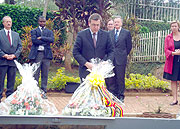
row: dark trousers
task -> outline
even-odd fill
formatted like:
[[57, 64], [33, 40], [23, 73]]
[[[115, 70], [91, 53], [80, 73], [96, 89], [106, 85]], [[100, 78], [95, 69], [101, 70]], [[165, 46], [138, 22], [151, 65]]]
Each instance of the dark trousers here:
[[2, 96], [4, 89], [4, 84], [6, 73], [7, 75], [7, 86], [6, 97], [10, 96], [14, 91], [14, 87], [16, 74], [16, 67], [14, 66], [0, 66], [0, 99], [4, 96]]
[[50, 60], [49, 59], [45, 59], [44, 56], [44, 52], [39, 51], [37, 56], [36, 59], [31, 62], [36, 63], [40, 62], [40, 66], [35, 73], [34, 78], [35, 76], [35, 80], [39, 83], [39, 78], [41, 72], [41, 88], [46, 94], [47, 92], [47, 86], [48, 76], [50, 64]]
[[125, 85], [125, 73], [126, 65], [115, 65], [114, 72], [115, 74], [116, 75], [110, 78], [105, 79], [107, 87], [108, 90], [114, 95], [118, 98], [120, 99], [124, 99], [125, 95], [124, 97]]

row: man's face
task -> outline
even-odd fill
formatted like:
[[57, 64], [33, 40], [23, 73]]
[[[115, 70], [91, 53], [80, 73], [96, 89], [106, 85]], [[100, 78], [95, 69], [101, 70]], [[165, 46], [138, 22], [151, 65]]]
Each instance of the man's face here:
[[114, 24], [113, 20], [111, 20], [107, 23], [107, 27], [108, 31], [110, 31], [114, 29]]
[[41, 17], [38, 21], [40, 27], [45, 27], [46, 23], [46, 19], [42, 18]]
[[3, 22], [4, 27], [5, 29], [10, 30], [12, 26], [12, 19], [10, 17], [6, 17]]
[[95, 33], [99, 31], [100, 27], [100, 20], [92, 20], [88, 23], [90, 28], [93, 33]]
[[120, 29], [118, 28], [122, 27], [122, 23], [121, 18], [115, 18], [114, 21], [114, 26], [116, 29]]

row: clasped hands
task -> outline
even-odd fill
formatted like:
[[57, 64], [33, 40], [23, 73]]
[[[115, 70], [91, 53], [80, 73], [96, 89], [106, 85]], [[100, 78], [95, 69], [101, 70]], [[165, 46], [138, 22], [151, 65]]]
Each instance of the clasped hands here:
[[172, 54], [173, 55], [180, 55], [180, 49], [175, 49], [174, 53], [173, 51]]
[[[92, 69], [95, 64], [94, 64], [90, 62], [86, 62], [85, 65], [88, 69], [92, 70]], [[100, 63], [102, 64], [102, 65], [109, 62], [105, 61], [104, 61]]]
[[2, 56], [8, 60], [12, 60], [17, 57], [13, 54], [7, 55], [9, 54], [4, 54], [6, 55]]

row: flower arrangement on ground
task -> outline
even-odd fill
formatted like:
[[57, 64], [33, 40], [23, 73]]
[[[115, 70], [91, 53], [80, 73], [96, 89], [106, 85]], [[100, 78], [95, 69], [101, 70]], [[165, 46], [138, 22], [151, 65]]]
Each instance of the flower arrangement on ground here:
[[58, 113], [57, 109], [56, 108], [53, 103], [49, 102], [48, 99], [43, 99], [42, 96], [43, 93], [37, 85], [38, 85], [36, 80], [35, 80], [33, 76], [35, 72], [39, 66], [39, 63], [34, 63], [33, 65], [27, 64], [22, 65], [16, 61], [15, 62], [17, 67], [22, 77], [22, 84], [19, 86], [18, 86], [16, 91], [7, 98], [1, 103], [0, 104], [0, 114], [3, 115], [54, 115]]
[[122, 104], [120, 100], [107, 90], [105, 86], [105, 82], [104, 78], [111, 77], [115, 75], [112, 71], [114, 67], [113, 66], [111, 61], [110, 60], [106, 61], [103, 61], [99, 59], [92, 59], [91, 61], [94, 65], [94, 66], [90, 72], [90, 73], [85, 79], [83, 83], [77, 88], [67, 106], [63, 109], [62, 113], [63, 115], [78, 116], [93, 116], [112, 117], [122, 117], [123, 115], [123, 111], [120, 105], [121, 104]]

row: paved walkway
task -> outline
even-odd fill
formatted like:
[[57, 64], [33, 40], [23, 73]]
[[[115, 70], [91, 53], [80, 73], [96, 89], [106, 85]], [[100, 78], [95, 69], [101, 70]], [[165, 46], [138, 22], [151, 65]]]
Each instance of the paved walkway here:
[[[122, 105], [123, 111], [124, 109], [124, 114], [139, 114], [145, 112], [154, 112], [158, 110], [160, 108], [161, 111], [163, 112], [177, 114], [180, 110], [180, 105], [171, 106], [168, 104], [170, 104], [172, 100], [172, 95], [171, 97], [169, 93], [159, 93], [161, 94], [155, 93], [126, 93], [125, 102], [123, 107]], [[73, 94], [60, 93], [62, 92], [58, 93], [57, 92], [55, 93], [48, 93], [48, 99], [55, 104], [59, 112], [60, 115], [62, 110], [67, 104]], [[180, 98], [179, 101], [180, 103]]]

